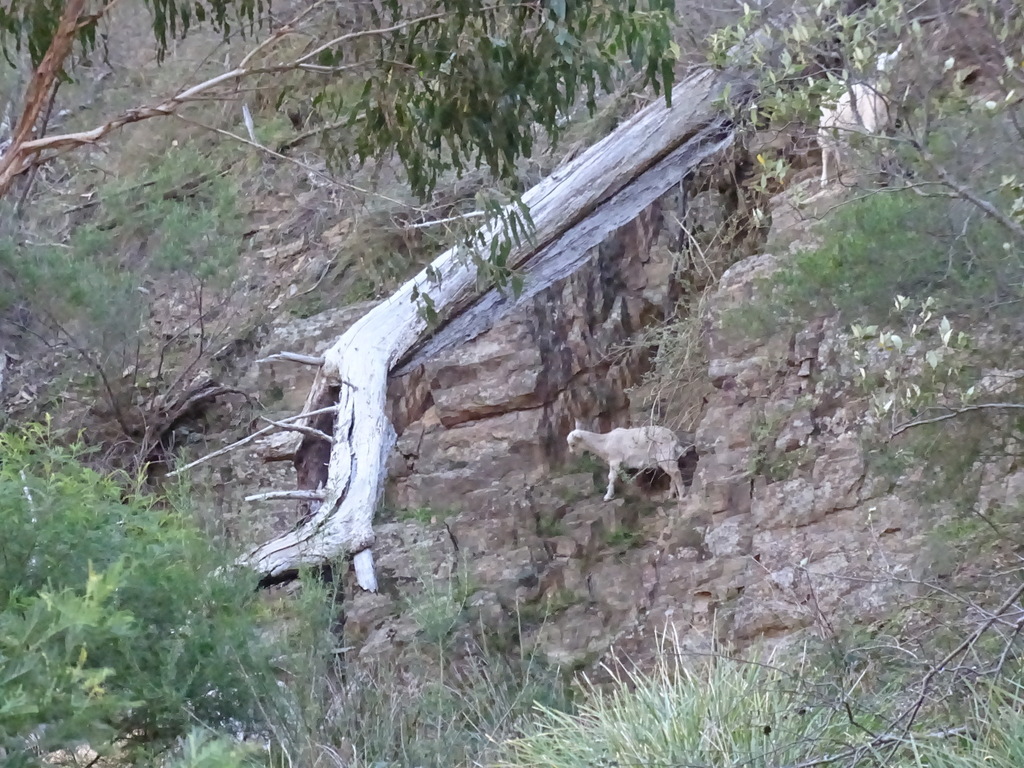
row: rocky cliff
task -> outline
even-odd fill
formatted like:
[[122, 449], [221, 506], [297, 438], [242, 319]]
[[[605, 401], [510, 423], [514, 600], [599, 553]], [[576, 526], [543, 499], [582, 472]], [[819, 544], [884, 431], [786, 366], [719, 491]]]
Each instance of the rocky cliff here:
[[[391, 463], [389, 487], [376, 526], [381, 592], [346, 595], [346, 641], [362, 658], [393, 651], [425, 629], [415, 607], [443, 591], [457, 606], [450, 625], [520, 639], [559, 663], [584, 666], [614, 645], [640, 658], [654, 650], [657, 632], [670, 626], [687, 646], [704, 649], [717, 640], [743, 646], [798, 638], [801, 631], [826, 632], [832, 621], [868, 622], [885, 615], [913, 580], [934, 568], [925, 543], [930, 524], [906, 489], [871, 472], [862, 435], [864, 409], [844, 395], [843, 350], [846, 340], [835, 318], [821, 317], [806, 328], [755, 339], [722, 321], [730, 308], [751, 301], [758, 282], [784, 258], [765, 253], [738, 261], [721, 279], [702, 316], [712, 395], [695, 409], [696, 463], [688, 467], [689, 494], [681, 504], [667, 498], [667, 478], [642, 475], [611, 502], [602, 501], [603, 465], [566, 456], [564, 439], [576, 416], [592, 419], [599, 429], [647, 422], [635, 390], [650, 364], [650, 349], [637, 344], [638, 334], [674, 307], [672, 228], [657, 205], [595, 251], [587, 265], [481, 335], [392, 381], [393, 419], [401, 435]], [[257, 441], [211, 470], [221, 516], [239, 520], [256, 536], [291, 525], [295, 513], [286, 509], [252, 511], [240, 499], [245, 494], [292, 485], [291, 435]], [[365, 304], [273, 326], [263, 352], [286, 350], [316, 354], [366, 308]], [[252, 367], [247, 384], [272, 403], [270, 418], [300, 409], [312, 372], [284, 362]], [[775, 210], [776, 231], [792, 242], [796, 227], [783, 199]], [[781, 248], [783, 237], [773, 237], [768, 249]]]

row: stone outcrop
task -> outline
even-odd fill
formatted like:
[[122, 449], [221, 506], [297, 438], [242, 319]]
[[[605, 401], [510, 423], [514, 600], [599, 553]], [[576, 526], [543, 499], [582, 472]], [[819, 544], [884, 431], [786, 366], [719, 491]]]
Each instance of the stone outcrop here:
[[[864, 415], [842, 397], [843, 336], [834, 319], [824, 317], [795, 332], [740, 333], [722, 317], [754, 297], [759, 280], [785, 258], [762, 254], [739, 261], [722, 279], [702, 318], [712, 392], [696, 426], [697, 456], [689, 494], [680, 504], [668, 498], [666, 478], [646, 477], [610, 503], [601, 501], [605, 466], [566, 456], [564, 439], [576, 416], [590, 418], [598, 429], [645, 422], [646, 415], [632, 411], [629, 394], [649, 365], [649, 351], [630, 343], [672, 305], [670, 234], [656, 207], [597, 250], [585, 268], [549, 289], [471, 342], [391, 381], [392, 418], [401, 434], [390, 465], [390, 481], [376, 531], [380, 594], [354, 593], [346, 598], [347, 641], [362, 657], [394, 651], [423, 631], [422, 616], [407, 607], [459, 592], [455, 627], [472, 627], [534, 645], [553, 660], [569, 665], [588, 664], [614, 646], [641, 659], [655, 649], [657, 633], [669, 627], [687, 647], [704, 648], [724, 640], [739, 646], [796, 638], [801, 630], [827, 632], [831, 622], [877, 619], [905, 592], [904, 581], [929, 572], [922, 515], [902, 488], [869, 474], [860, 432]], [[291, 440], [275, 436], [237, 453], [213, 471], [220, 478], [222, 510], [242, 511], [241, 494], [289, 486]], [[356, 307], [273, 328], [264, 355], [285, 349], [316, 355], [366, 307]], [[296, 412], [308, 390], [313, 371], [285, 364], [252, 369], [252, 388], [276, 397], [273, 416]], [[257, 529], [278, 529], [292, 523], [293, 510], [260, 517]]]

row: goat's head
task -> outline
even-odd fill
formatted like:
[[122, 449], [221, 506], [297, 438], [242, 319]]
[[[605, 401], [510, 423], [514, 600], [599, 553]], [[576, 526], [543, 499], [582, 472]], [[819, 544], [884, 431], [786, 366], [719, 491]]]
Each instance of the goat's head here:
[[583, 439], [579, 429], [574, 429], [567, 435], [567, 443], [570, 453], [574, 454], [578, 454], [581, 452], [583, 444]]
[[900, 55], [902, 48], [902, 43], [900, 43], [895, 50], [888, 54], [883, 53], [878, 56], [876, 63], [876, 68], [879, 73], [886, 73], [892, 69]]

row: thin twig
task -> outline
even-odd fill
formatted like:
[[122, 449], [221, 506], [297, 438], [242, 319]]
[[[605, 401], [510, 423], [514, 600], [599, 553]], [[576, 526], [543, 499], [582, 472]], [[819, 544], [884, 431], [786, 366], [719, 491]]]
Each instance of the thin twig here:
[[280, 352], [256, 360], [256, 364], [260, 364], [278, 361], [284, 361], [315, 366], [322, 366], [325, 359], [321, 356], [312, 356], [289, 352]]
[[[870, 742], [832, 755], [827, 755], [784, 767], [787, 768], [812, 768], [833, 763], [862, 754], [864, 750], [872, 747], [885, 746], [889, 744], [899, 744], [907, 742], [906, 733], [900, 735], [888, 733], [879, 736]], [[965, 726], [959, 726], [912, 736], [916, 739], [924, 739], [947, 738], [954, 736], [969, 734], [969, 729]]]
[[370, 191], [349, 183], [339, 181], [321, 171], [298, 160], [276, 151], [265, 145], [251, 141], [235, 133], [200, 122], [177, 113], [168, 113], [184, 122], [234, 140], [263, 152], [275, 158], [292, 164], [318, 177], [333, 186], [362, 194], [372, 195], [388, 202], [415, 210], [419, 209], [401, 201], [383, 194]]
[[[170, 472], [168, 476], [172, 477], [243, 446], [263, 435], [273, 431], [279, 427], [271, 425], [260, 430], [246, 437], [212, 453], [202, 457], [180, 468]], [[304, 418], [337, 411], [337, 406], [329, 406], [324, 408], [300, 414], [280, 420], [280, 423], [290, 423]]]
[[893, 727], [903, 720], [908, 720], [902, 732], [904, 739], [909, 732], [918, 714], [923, 706], [932, 682], [937, 675], [946, 668], [951, 661], [971, 649], [978, 640], [999, 618], [1004, 612], [1024, 595], [1024, 584], [1021, 584], [994, 613], [994, 614], [928, 672], [922, 681], [918, 697], [914, 704], [894, 721], [890, 726]]
[[487, 215], [484, 211], [473, 211], [468, 213], [441, 219], [406, 225], [406, 229], [421, 229], [439, 225]]
[[305, 426], [294, 424], [287, 424], [264, 417], [259, 417], [264, 421], [283, 430], [292, 431], [323, 440], [331, 444], [335, 442], [331, 436], [317, 429]]
[[349, 117], [345, 119], [322, 125], [307, 130], [278, 145], [278, 151], [283, 152], [293, 148], [307, 139], [323, 133], [343, 127], [348, 123]]
[[907, 422], [892, 429], [889, 437], [894, 437], [909, 429], [914, 427], [946, 421], [969, 412], [988, 409], [1024, 409], [1024, 404], [1016, 403], [982, 403], [962, 407], [948, 413], [939, 416]]
[[1019, 240], [1024, 240], [1024, 227], [990, 202], [979, 195], [972, 189], [953, 177], [946, 169], [924, 146], [912, 140], [911, 144], [945, 184], [964, 200], [974, 205], [992, 219], [999, 223], [1015, 235]]
[[322, 501], [325, 495], [320, 491], [295, 489], [297, 490], [277, 491], [273, 491], [247, 496], [243, 499], [247, 502], [252, 502], [270, 500], [289, 500]]

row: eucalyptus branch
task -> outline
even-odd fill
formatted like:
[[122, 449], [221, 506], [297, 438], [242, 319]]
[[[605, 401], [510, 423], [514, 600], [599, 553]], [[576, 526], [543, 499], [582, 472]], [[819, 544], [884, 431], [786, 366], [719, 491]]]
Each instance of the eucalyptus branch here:
[[912, 428], [925, 425], [943, 422], [952, 419], [969, 412], [991, 409], [1014, 410], [1024, 409], [1024, 403], [979, 403], [958, 408], [952, 411], [938, 416], [906, 422], [892, 429], [889, 437], [894, 437]]
[[[311, 61], [318, 55], [345, 42], [361, 38], [385, 36], [417, 24], [439, 20], [451, 16], [451, 11], [428, 14], [385, 27], [355, 31], [335, 38], [288, 61], [274, 64], [255, 65], [251, 63], [258, 54], [296, 32], [296, 24], [320, 4], [314, 3], [253, 48], [241, 61], [239, 66], [179, 91], [155, 105], [131, 108], [102, 124], [86, 130], [31, 139], [31, 131], [44, 107], [51, 89], [71, 52], [81, 21], [84, 0], [69, 0], [47, 54], [33, 75], [23, 112], [7, 150], [0, 158], [0, 198], [8, 193], [15, 179], [35, 167], [79, 147], [96, 143], [124, 126], [152, 118], [173, 115], [185, 104], [212, 98], [220, 100], [229, 96], [216, 93], [216, 89], [233, 84], [236, 93], [242, 79], [262, 75], [304, 71], [319, 74], [335, 74], [364, 66], [362, 62], [341, 66], [325, 66]], [[508, 7], [493, 5], [480, 8], [478, 13], [486, 13]], [[282, 158], [286, 157], [254, 143], [261, 149]]]
[[913, 138], [910, 143], [932, 169], [943, 183], [955, 192], [962, 199], [977, 207], [989, 217], [1010, 231], [1017, 238], [1024, 241], [1024, 227], [1004, 212], [987, 200], [982, 197], [975, 191], [952, 176], [930, 151]]

